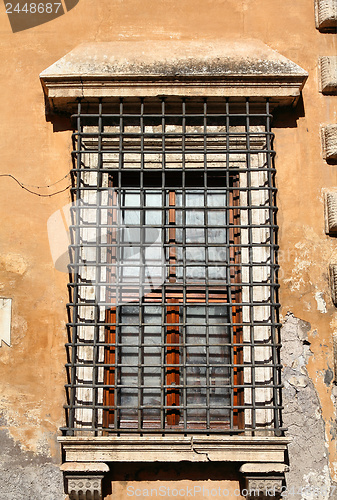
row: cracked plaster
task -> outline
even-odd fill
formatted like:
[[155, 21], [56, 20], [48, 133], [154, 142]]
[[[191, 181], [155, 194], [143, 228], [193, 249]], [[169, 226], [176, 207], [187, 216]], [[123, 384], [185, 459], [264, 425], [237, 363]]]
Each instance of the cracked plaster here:
[[[311, 324], [295, 317], [292, 313], [287, 313], [282, 331], [282, 340], [281, 361], [283, 365], [283, 424], [287, 429], [286, 436], [292, 439], [288, 447], [290, 471], [286, 473], [286, 481], [288, 492], [293, 487], [295, 494], [291, 496], [291, 500], [331, 500], [336, 497], [329, 493], [332, 483], [329, 471], [328, 454], [325, 431], [325, 425], [322, 417], [320, 400], [314, 385], [307, 372], [307, 364], [311, 356], [313, 356], [308, 338], [308, 333], [311, 329]], [[300, 488], [307, 488], [310, 493], [306, 492], [301, 494], [297, 493]], [[317, 493], [313, 498], [312, 493], [317, 488]]]
[[[47, 454], [43, 453], [39, 454], [23, 450], [19, 443], [15, 442], [6, 429], [0, 428], [0, 468], [1, 472], [0, 479], [0, 486], [1, 498], [9, 500], [48, 500], [64, 500], [62, 475], [57, 464], [53, 463], [51, 458]], [[6, 420], [4, 416], [1, 416], [0, 424], [6, 426]]]

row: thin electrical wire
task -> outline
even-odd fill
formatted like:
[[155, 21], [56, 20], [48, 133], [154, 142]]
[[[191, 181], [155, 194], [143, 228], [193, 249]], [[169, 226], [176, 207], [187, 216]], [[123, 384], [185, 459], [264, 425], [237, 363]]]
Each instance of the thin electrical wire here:
[[7, 177], [11, 178], [23, 189], [30, 193], [40, 197], [51, 197], [61, 193], [65, 191], [71, 187], [71, 183], [65, 188], [54, 193], [48, 194], [41, 194], [33, 191], [28, 188], [27, 186], [34, 187], [38, 189], [48, 188], [53, 186], [57, 184], [66, 178], [70, 174], [68, 174], [64, 177], [58, 181], [50, 185], [44, 186], [35, 186], [27, 185], [22, 183], [15, 177], [11, 174], [0, 174], [0, 177]]
[[61, 182], [68, 177], [70, 178], [70, 173], [68, 172], [65, 176], [55, 182], [54, 183], [43, 186], [32, 185], [24, 183], [22, 184], [26, 187], [28, 187], [40, 189], [49, 188]]

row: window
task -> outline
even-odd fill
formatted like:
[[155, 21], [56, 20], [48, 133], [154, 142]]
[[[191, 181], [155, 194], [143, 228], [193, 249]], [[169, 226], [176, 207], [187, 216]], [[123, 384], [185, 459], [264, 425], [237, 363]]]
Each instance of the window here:
[[67, 433], [75, 435], [121, 433], [240, 433], [279, 432], [281, 424], [279, 345], [277, 312], [275, 196], [271, 122], [268, 101], [250, 99], [174, 98], [161, 98], [79, 101], [78, 112], [74, 115], [73, 188], [70, 301], [68, 384]]

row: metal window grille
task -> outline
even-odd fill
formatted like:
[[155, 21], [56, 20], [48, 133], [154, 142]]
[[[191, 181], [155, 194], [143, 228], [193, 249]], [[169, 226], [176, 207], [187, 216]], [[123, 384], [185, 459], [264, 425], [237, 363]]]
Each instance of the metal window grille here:
[[66, 434], [79, 435], [136, 432], [185, 433], [281, 433], [281, 410], [277, 286], [276, 239], [277, 234], [271, 120], [268, 101], [256, 102], [250, 100], [169, 98], [79, 101], [74, 116], [71, 226], [68, 343], [67, 421]]

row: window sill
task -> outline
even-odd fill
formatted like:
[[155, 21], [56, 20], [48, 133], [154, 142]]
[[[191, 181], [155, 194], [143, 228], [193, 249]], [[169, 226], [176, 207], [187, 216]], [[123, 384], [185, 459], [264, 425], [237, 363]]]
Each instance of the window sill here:
[[151, 462], [155, 461], [164, 462], [177, 462], [181, 461], [200, 462], [215, 461], [248, 462], [273, 462], [284, 463], [284, 456], [289, 440], [283, 437], [218, 436], [130, 436], [88, 437], [59, 437], [58, 439], [62, 446], [66, 462]]

